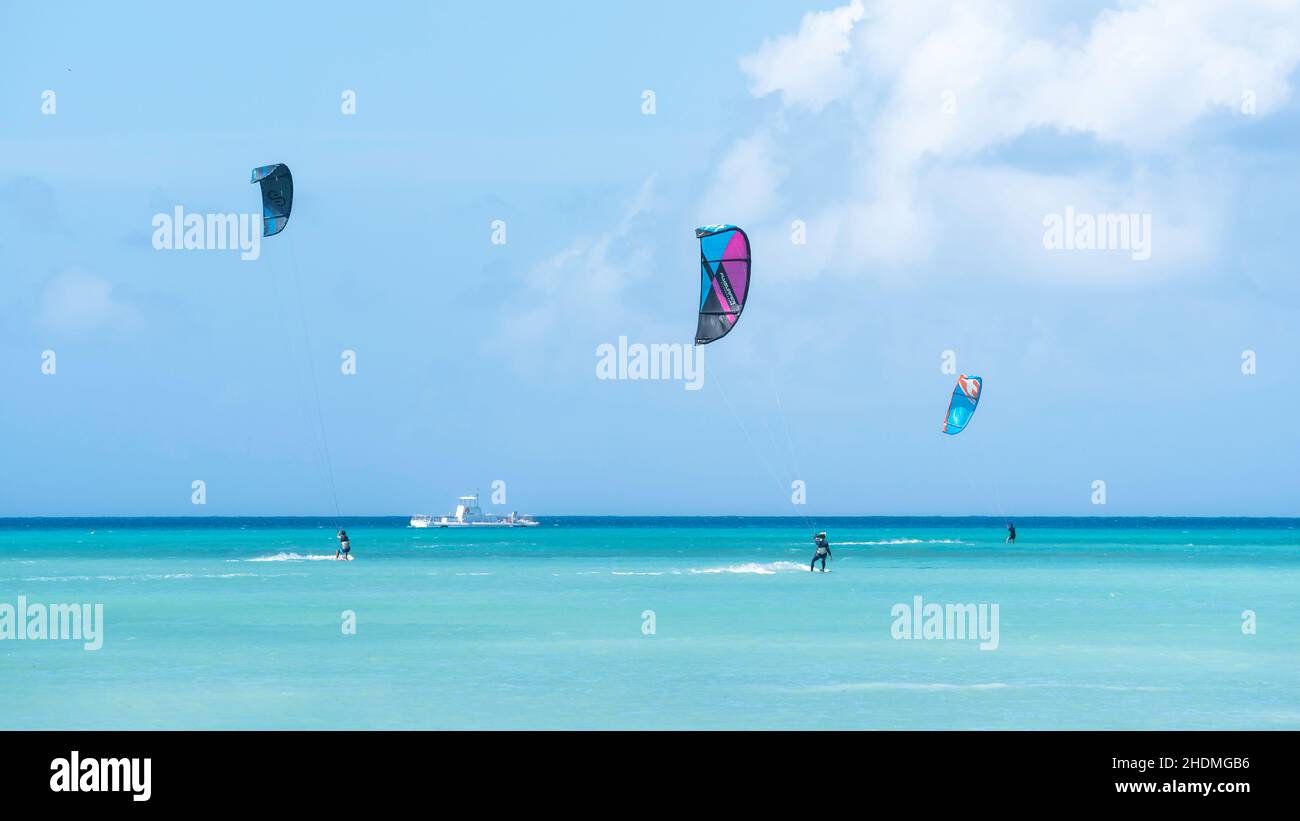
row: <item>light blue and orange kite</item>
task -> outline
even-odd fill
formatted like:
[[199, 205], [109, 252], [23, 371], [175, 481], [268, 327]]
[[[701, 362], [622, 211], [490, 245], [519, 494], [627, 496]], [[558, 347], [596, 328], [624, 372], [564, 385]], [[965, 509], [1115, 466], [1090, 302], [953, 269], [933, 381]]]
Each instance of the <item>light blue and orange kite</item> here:
[[953, 392], [943, 429], [944, 434], [956, 435], [966, 428], [974, 414], [982, 393], [982, 377], [961, 375]]

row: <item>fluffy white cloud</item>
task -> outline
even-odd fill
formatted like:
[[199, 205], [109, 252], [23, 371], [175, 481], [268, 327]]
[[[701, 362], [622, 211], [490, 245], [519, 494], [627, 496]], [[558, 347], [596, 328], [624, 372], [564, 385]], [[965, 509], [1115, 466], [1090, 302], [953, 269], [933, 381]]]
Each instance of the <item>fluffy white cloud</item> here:
[[[785, 144], [767, 145], [765, 162], [755, 164], [749, 186], [782, 192], [782, 179], [800, 179], [800, 169], [785, 168], [776, 159], [799, 156], [800, 129], [816, 128], [834, 107], [851, 127], [836, 156], [818, 155], [814, 162], [841, 168], [847, 189], [822, 198], [820, 214], [810, 216], [810, 230], [828, 242], [786, 269], [803, 274], [833, 257], [875, 267], [925, 258], [954, 233], [952, 219], [985, 224], [982, 234], [1007, 238], [1028, 259], [1042, 261], [1029, 233], [999, 227], [1018, 215], [1038, 227], [1042, 212], [1088, 202], [1097, 211], [1142, 211], [1154, 214], [1160, 253], [1185, 261], [1212, 251], [1205, 238], [1214, 235], [1213, 172], [1192, 160], [1185, 138], [1192, 126], [1209, 112], [1264, 116], [1288, 101], [1290, 76], [1300, 64], [1300, 1], [1278, 0], [1227, 3], [1208, 0], [1148, 0], [1101, 11], [1081, 27], [1045, 19], [1040, 6], [958, 0], [916, 0], [905, 4], [855, 1], [838, 9], [805, 15], [798, 32], [767, 41], [739, 61], [757, 97], [780, 92], [785, 111], [776, 125], [737, 143], [737, 150], [770, 132], [784, 135]], [[1042, 132], [1083, 136], [1126, 158], [1127, 177], [1114, 178], [1115, 170], [1051, 169], [1037, 173], [1003, 167], [1000, 173], [963, 173], [999, 167], [988, 155], [1019, 137]], [[1205, 193], [1199, 209], [1181, 199], [1189, 191]], [[1160, 174], [1143, 171], [1155, 157], [1165, 166]], [[956, 189], [944, 182], [959, 177], [967, 187]]]
[[[1101, 11], [1081, 38], [1058, 26], [1044, 33], [1028, 14], [1016, 15], [1007, 8], [967, 3], [931, 3], [945, 13], [925, 15], [936, 27], [919, 29], [899, 6], [883, 5], [854, 43], [857, 84], [845, 91], [845, 97], [874, 87], [886, 94], [877, 144], [891, 155], [913, 160], [926, 154], [967, 155], [1036, 127], [1089, 133], [1101, 140], [1139, 148], [1157, 147], [1216, 106], [1237, 110], [1247, 92], [1255, 95], [1260, 115], [1273, 110], [1289, 96], [1288, 79], [1300, 60], [1300, 3], [1267, 1], [1225, 3], [1206, 0], [1152, 0], [1123, 9]], [[955, 110], [940, 104], [949, 91]]]
[[786, 105], [797, 105], [816, 110], [852, 88], [853, 79], [842, 58], [850, 49], [850, 37], [855, 23], [862, 19], [864, 8], [860, 0], [853, 0], [849, 5], [827, 12], [810, 13], [805, 15], [798, 33], [764, 41], [757, 53], [741, 58], [741, 67], [751, 76], [753, 93], [760, 96], [779, 91]]

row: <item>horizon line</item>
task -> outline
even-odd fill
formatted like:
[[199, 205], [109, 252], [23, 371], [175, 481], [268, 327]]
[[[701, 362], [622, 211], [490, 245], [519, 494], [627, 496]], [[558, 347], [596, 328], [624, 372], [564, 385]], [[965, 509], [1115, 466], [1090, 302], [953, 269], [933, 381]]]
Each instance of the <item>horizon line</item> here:
[[[1033, 514], [1013, 517], [987, 514], [889, 514], [885, 513], [796, 515], [788, 514], [665, 514], [623, 513], [612, 514], [588, 513], [545, 514], [528, 514], [537, 518], [593, 519], [600, 518], [657, 519], [787, 519], [795, 523], [832, 519], [865, 519], [880, 518], [903, 519], [984, 519], [999, 521], [1046, 519], [1258, 519], [1300, 520], [1300, 513], [1290, 515], [1266, 514]], [[410, 518], [408, 514], [201, 514], [77, 514], [0, 515], [0, 522], [11, 520], [134, 519], [200, 520], [205, 519], [320, 519], [331, 520], [395, 518]]]

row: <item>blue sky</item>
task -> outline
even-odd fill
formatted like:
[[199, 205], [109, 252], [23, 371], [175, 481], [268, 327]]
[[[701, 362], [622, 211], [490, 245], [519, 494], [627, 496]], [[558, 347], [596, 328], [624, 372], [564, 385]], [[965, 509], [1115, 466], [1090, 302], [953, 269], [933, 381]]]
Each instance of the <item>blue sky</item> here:
[[[787, 3], [577, 3], [571, 6], [386, 3], [304, 14], [290, 4], [136, 4], [131, 11], [57, 3], [0, 5], [0, 371], [5, 387], [0, 515], [329, 513], [332, 505], [318, 458], [313, 376], [343, 513], [444, 512], [456, 495], [505, 480], [511, 507], [541, 513], [675, 514], [1300, 515], [1290, 417], [1300, 399], [1293, 197], [1300, 179], [1295, 88], [1300, 26], [1296, 4], [1127, 3], [1042, 10], [1036, 4], [858, 3], [799, 6]], [[753, 294], [737, 330], [705, 351], [705, 389], [688, 392], [680, 381], [599, 381], [596, 348], [608, 342], [690, 343], [698, 294], [696, 224], [742, 224], [755, 245]], [[154, 214], [257, 211], [249, 169], [275, 161], [292, 167], [297, 189], [290, 226], [249, 263], [226, 251], [155, 251]], [[1126, 250], [1045, 250], [1043, 219], [1065, 211], [1151, 216], [1151, 259], [1138, 261]], [[945, 350], [985, 381], [985, 397], [969, 430], [955, 438], [939, 432], [954, 377], [940, 370]], [[793, 480], [807, 483], [807, 505], [789, 504]], [[357, 352], [357, 374], [340, 374], [342, 350]], [[191, 504], [193, 480], [207, 483], [207, 505]], [[356, 92], [356, 114], [340, 113], [343, 91]], [[507, 224], [506, 244], [491, 243], [493, 220]], [[1106, 505], [1093, 504], [1093, 481], [1106, 482]], [[45, 350], [56, 352], [57, 373], [41, 373]], [[1255, 351], [1257, 371], [1243, 375], [1242, 352]], [[55, 114], [42, 114], [43, 91], [55, 92]], [[644, 90], [655, 92], [655, 113], [642, 113]]]

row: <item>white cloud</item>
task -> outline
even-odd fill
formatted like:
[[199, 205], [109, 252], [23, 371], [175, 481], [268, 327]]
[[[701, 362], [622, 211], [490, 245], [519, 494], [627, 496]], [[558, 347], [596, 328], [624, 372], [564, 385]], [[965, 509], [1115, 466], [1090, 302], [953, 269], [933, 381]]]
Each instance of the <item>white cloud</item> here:
[[600, 327], [626, 319], [625, 291], [649, 276], [650, 249], [639, 243], [634, 236], [634, 224], [652, 205], [655, 178], [649, 177], [644, 181], [614, 226], [598, 235], [578, 239], [565, 249], [527, 271], [524, 276], [517, 306], [511, 307], [509, 322], [504, 324], [494, 346], [516, 358], [517, 364], [536, 366], [531, 360], [544, 356], [543, 346], [554, 329], [568, 327]]
[[[975, 167], [944, 171], [940, 180], [927, 175], [926, 185], [939, 190], [950, 208], [950, 220], [961, 225], [946, 237], [950, 252], [978, 256], [983, 248], [998, 247], [1003, 277], [1053, 284], [1122, 286], [1137, 284], [1200, 268], [1211, 256], [1220, 239], [1218, 199], [1227, 184], [1217, 177], [1176, 174], [1163, 179], [1159, 185], [1110, 180], [1099, 177], [1036, 174], [1017, 169]], [[1150, 259], [1134, 265], [1131, 250], [1080, 252], [1048, 251], [1043, 247], [1044, 219], [1048, 214], [1063, 214], [1067, 207], [1080, 214], [1151, 214]]]
[[[1081, 49], [1061, 49], [1053, 55], [1059, 81], [1040, 84], [1038, 106], [1064, 128], [1092, 132], [1102, 139], [1151, 146], [1183, 129], [1213, 107], [1238, 108], [1245, 90], [1257, 93], [1261, 115], [1273, 110], [1288, 97], [1288, 78], [1300, 58], [1300, 10], [1294, 2], [1189, 2], [1185, 0], [1160, 0], [1123, 11], [1101, 13]], [[1074, 92], [1072, 101], [1063, 95], [1066, 91]]]
[[772, 137], [763, 131], [750, 137], [736, 141], [720, 160], [714, 181], [704, 196], [697, 218], [698, 224], [716, 224], [726, 222], [751, 223], [768, 217], [779, 202], [778, 187], [785, 172], [774, 155], [775, 147]]
[[137, 327], [140, 319], [137, 309], [114, 296], [112, 284], [99, 275], [78, 269], [70, 269], [53, 278], [43, 291], [37, 317], [40, 324], [48, 330], [63, 332], [86, 332], [104, 329], [122, 330]]
[[610, 308], [629, 280], [624, 271], [625, 261], [621, 258], [617, 260], [611, 259], [610, 248], [627, 236], [634, 220], [648, 208], [653, 192], [654, 180], [652, 176], [644, 181], [619, 220], [610, 230], [595, 237], [578, 240], [568, 248], [531, 270], [526, 276], [526, 282], [533, 289], [547, 295], [558, 295], [569, 301], [576, 293], [596, 306]]
[[780, 90], [784, 104], [803, 106], [816, 111], [852, 87], [852, 77], [844, 65], [843, 56], [850, 50], [850, 35], [855, 24], [862, 19], [864, 8], [860, 0], [853, 0], [849, 5], [827, 12], [808, 13], [804, 16], [799, 33], [765, 41], [755, 54], [741, 58], [741, 68], [751, 76], [753, 93], [759, 97]]
[[[1238, 114], [1244, 94], [1254, 94], [1257, 117], [1278, 109], [1290, 96], [1289, 78], [1300, 63], [1300, 1], [1284, 0], [1227, 3], [1208, 0], [1145, 0], [1101, 12], [1080, 27], [1044, 21], [1038, 4], [921, 0], [904, 4], [854, 1], [837, 9], [805, 15], [798, 32], [765, 41], [757, 51], [739, 60], [756, 96], [782, 93], [781, 128], [763, 127], [753, 140], [781, 134], [787, 142], [768, 145], [748, 184], [777, 201], [785, 180], [799, 180], [801, 170], [772, 160], [798, 157], [801, 129], [817, 128], [832, 114], [852, 124], [834, 156], [820, 154], [812, 162], [840, 168], [848, 189], [821, 198], [820, 215], [809, 217], [809, 231], [831, 243], [804, 255], [804, 266], [838, 258], [837, 270], [885, 267], [926, 258], [954, 232], [950, 220], [974, 220], [1010, 243], [1019, 231], [995, 230], [1021, 211], [1039, 221], [1046, 203], [1056, 200], [1049, 211], [1089, 201], [1096, 211], [1152, 211], [1158, 230], [1177, 242], [1163, 249], [1185, 261], [1216, 250], [1194, 234], [1215, 235], [1212, 170], [1197, 166], [1185, 138], [1194, 124], [1211, 111]], [[1028, 133], [1084, 134], [1124, 157], [1134, 170], [1116, 180], [1114, 168], [1028, 172], [1003, 166], [1002, 173], [962, 173], [997, 166], [988, 152]], [[1141, 171], [1152, 157], [1163, 159], [1165, 172], [1150, 175]], [[968, 187], [955, 191], [943, 181], [960, 177]], [[1205, 194], [1198, 205], [1181, 199], [1190, 191]], [[800, 208], [812, 213], [805, 192]]]

